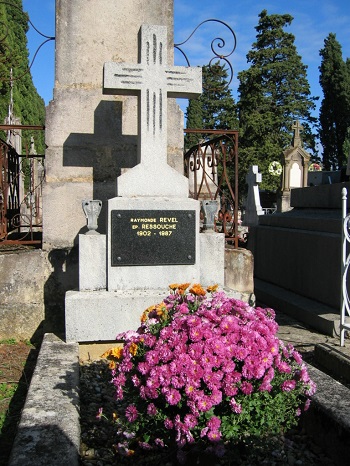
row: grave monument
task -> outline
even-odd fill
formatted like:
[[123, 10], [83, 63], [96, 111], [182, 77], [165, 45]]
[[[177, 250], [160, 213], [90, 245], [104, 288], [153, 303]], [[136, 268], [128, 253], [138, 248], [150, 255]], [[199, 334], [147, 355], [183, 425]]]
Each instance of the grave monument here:
[[308, 187], [308, 166], [310, 159], [310, 154], [304, 149], [300, 133], [302, 132], [303, 128], [297, 119], [292, 125], [293, 137], [291, 146], [283, 152], [283, 164], [282, 162], [283, 169], [282, 192], [281, 198], [279, 202], [279, 211], [283, 212], [291, 209], [290, 203], [291, 189], [295, 188]]
[[90, 341], [113, 340], [118, 332], [138, 328], [141, 312], [149, 306], [161, 301], [167, 291], [169, 284], [183, 282], [224, 285], [224, 235], [214, 233], [199, 235], [199, 201], [188, 198], [189, 190], [187, 179], [167, 164], [167, 97], [193, 97], [200, 94], [202, 88], [201, 68], [175, 67], [167, 64], [167, 27], [142, 24], [139, 36], [140, 58], [138, 63], [123, 63], [107, 62], [104, 66], [103, 94], [138, 95], [138, 165], [120, 175], [117, 181], [117, 196], [108, 200], [108, 234], [79, 234], [79, 272], [80, 286], [78, 291], [68, 291], [66, 295], [66, 341]]
[[246, 181], [248, 185], [248, 193], [243, 222], [243, 226], [254, 226], [258, 224], [260, 215], [264, 215], [264, 212], [261, 206], [260, 199], [259, 188], [258, 183], [261, 183], [262, 179], [261, 173], [259, 173], [257, 164], [250, 167], [250, 168], [246, 177]]
[[[138, 64], [138, 33], [142, 23], [157, 24], [167, 27], [166, 49], [169, 63], [173, 63], [173, 0], [152, 0], [152, 7], [147, 0], [74, 0], [56, 0], [55, 63], [55, 85], [52, 100], [46, 109], [45, 136], [46, 140], [45, 179], [43, 190], [43, 252], [47, 258], [44, 280], [45, 331], [65, 335], [65, 292], [79, 288], [79, 266], [78, 251], [79, 235], [88, 231], [82, 207], [82, 200], [101, 200], [102, 207], [98, 220], [98, 233], [105, 235], [107, 231], [108, 201], [117, 195], [116, 181], [119, 175], [129, 168], [136, 166], [138, 161], [138, 142], [137, 95], [103, 95], [103, 63], [110, 61]], [[167, 128], [167, 145], [165, 158], [172, 168], [183, 174], [183, 115], [174, 98], [169, 98], [167, 104], [167, 122], [163, 122]], [[100, 288], [100, 277], [95, 277]]]

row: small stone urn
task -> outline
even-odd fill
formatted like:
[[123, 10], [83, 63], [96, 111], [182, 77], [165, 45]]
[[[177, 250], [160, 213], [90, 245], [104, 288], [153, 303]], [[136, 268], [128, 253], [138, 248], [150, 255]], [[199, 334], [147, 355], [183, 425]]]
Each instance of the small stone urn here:
[[87, 234], [99, 234], [97, 231], [98, 225], [97, 221], [102, 207], [102, 201], [98, 200], [83, 200], [82, 203], [82, 207], [85, 214], [85, 216], [87, 220], [87, 226], [88, 230]]
[[201, 207], [203, 212], [204, 218], [204, 223], [203, 227], [205, 231], [214, 231], [215, 225], [215, 216], [218, 210], [218, 201], [216, 200], [205, 200], [201, 202]]

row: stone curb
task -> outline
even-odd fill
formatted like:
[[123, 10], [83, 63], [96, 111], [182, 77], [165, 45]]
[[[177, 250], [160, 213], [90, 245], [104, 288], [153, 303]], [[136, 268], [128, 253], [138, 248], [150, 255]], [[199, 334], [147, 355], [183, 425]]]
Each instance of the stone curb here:
[[29, 389], [11, 454], [9, 466], [60, 466], [65, 465], [74, 466], [79, 464], [80, 432], [79, 409], [79, 347], [77, 343], [65, 343], [52, 334], [45, 334]]
[[335, 461], [338, 466], [346, 466], [349, 464], [350, 452], [350, 389], [335, 380], [312, 366], [308, 365], [308, 369], [310, 377], [317, 385], [317, 389], [316, 393], [313, 397], [310, 409], [302, 418], [302, 422], [307, 432], [320, 447]]
[[[339, 346], [335, 346], [331, 344], [324, 343], [320, 343], [315, 345], [315, 359], [320, 366], [322, 366], [333, 374], [336, 374], [348, 383], [350, 383], [350, 358], [343, 348]], [[346, 345], [350, 344], [346, 340]]]

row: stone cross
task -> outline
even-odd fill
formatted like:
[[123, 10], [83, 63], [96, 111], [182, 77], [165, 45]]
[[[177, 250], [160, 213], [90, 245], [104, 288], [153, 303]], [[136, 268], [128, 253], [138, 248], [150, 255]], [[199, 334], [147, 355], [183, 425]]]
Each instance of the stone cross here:
[[139, 159], [142, 165], [148, 166], [166, 162], [167, 158], [167, 97], [179, 98], [177, 97], [190, 98], [197, 97], [202, 91], [201, 67], [168, 66], [167, 61], [167, 28], [163, 26], [143, 25], [140, 31], [140, 64], [132, 64], [108, 62], [104, 64], [104, 79], [103, 94], [134, 95], [139, 96], [138, 105], [138, 117]]
[[301, 146], [301, 138], [300, 134], [303, 130], [304, 129], [302, 125], [301, 126], [299, 120], [297, 120], [293, 123], [292, 128], [293, 132], [294, 130], [294, 134], [292, 144], [293, 147]]
[[250, 168], [248, 173], [246, 177], [246, 181], [248, 185], [248, 193], [245, 211], [244, 220], [243, 222], [245, 226], [254, 226], [258, 224], [258, 216], [264, 214], [263, 210], [260, 203], [260, 198], [258, 185], [262, 180], [262, 175], [258, 171], [258, 166], [253, 164]]

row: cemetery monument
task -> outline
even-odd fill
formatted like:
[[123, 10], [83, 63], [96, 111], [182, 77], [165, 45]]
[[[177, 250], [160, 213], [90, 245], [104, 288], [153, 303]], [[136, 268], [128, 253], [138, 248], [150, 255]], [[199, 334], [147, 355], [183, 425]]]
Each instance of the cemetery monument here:
[[292, 124], [293, 137], [291, 146], [283, 152], [283, 170], [282, 193], [280, 201], [279, 211], [283, 212], [291, 209], [290, 203], [291, 189], [295, 188], [308, 187], [308, 167], [310, 159], [310, 154], [304, 149], [300, 133], [302, 132], [303, 128], [298, 120]]
[[138, 64], [106, 62], [104, 66], [104, 80], [103, 93], [108, 94], [136, 94], [138, 98], [138, 164], [120, 176], [117, 181], [117, 196], [108, 201], [108, 235], [79, 235], [79, 263], [80, 291], [68, 291], [66, 295], [66, 341], [78, 341], [113, 340], [118, 332], [138, 327], [140, 314], [147, 307], [161, 301], [170, 284], [183, 282], [224, 285], [224, 236], [220, 234], [199, 235], [199, 201], [188, 198], [188, 179], [167, 165], [167, 97], [192, 97], [200, 94], [202, 88], [201, 68], [169, 67], [167, 57], [167, 30], [165, 26], [142, 25], [140, 31], [140, 60]]

